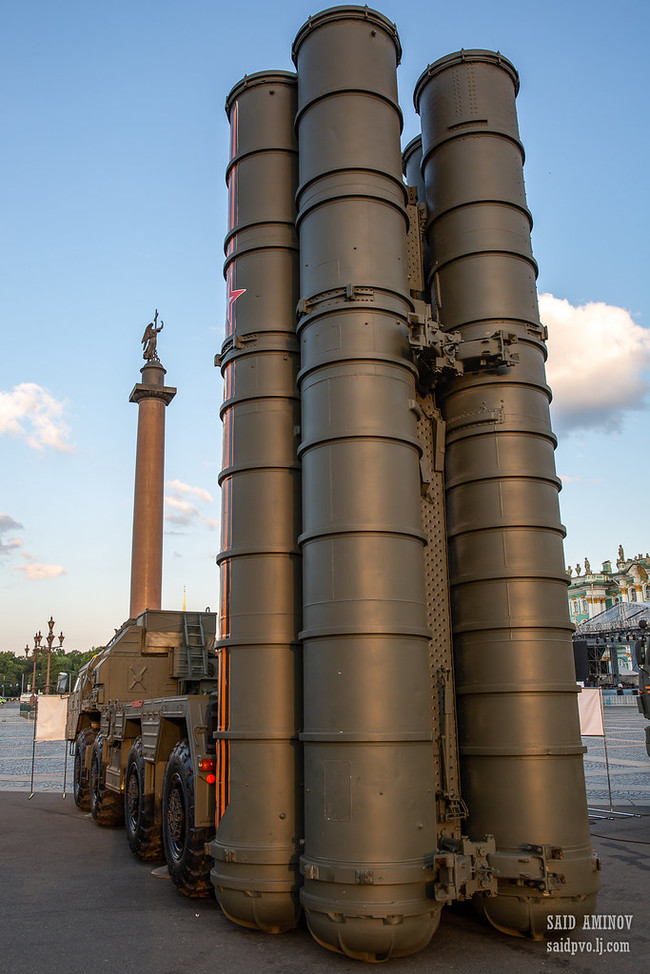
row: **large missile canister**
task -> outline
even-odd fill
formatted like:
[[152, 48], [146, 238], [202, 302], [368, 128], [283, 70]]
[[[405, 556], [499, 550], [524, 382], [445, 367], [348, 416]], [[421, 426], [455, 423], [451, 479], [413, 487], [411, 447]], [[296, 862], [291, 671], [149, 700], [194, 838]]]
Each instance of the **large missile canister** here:
[[405, 191], [401, 177], [401, 115], [397, 102], [396, 67], [401, 52], [396, 29], [384, 16], [366, 7], [343, 6], [313, 16], [299, 31], [292, 51], [298, 71], [300, 174], [298, 202], [301, 278], [300, 318], [303, 500], [303, 597], [305, 820], [304, 884], [301, 898], [311, 932], [320, 944], [358, 959], [378, 961], [424, 948], [438, 925], [441, 904], [427, 896], [436, 844], [434, 767], [424, 577], [414, 370], [409, 351], [407, 317], [413, 307], [408, 296]]
[[298, 536], [300, 530], [299, 407], [297, 387], [298, 353], [294, 314], [298, 297], [298, 266], [294, 200], [297, 183], [297, 148], [295, 134], [296, 78], [289, 72], [266, 72], [245, 77], [229, 94], [226, 107], [231, 126], [231, 157], [227, 172], [229, 199], [229, 231], [225, 241], [228, 296], [227, 333], [219, 362], [224, 376], [222, 502], [221, 595], [219, 657], [219, 729], [217, 735], [217, 833], [210, 849], [215, 861], [211, 876], [222, 911], [237, 923], [277, 933], [295, 926], [299, 909], [299, 844], [302, 837], [302, 792], [299, 729], [301, 717], [301, 677], [298, 641], [301, 612], [301, 575]]
[[[484, 914], [501, 930], [537, 938], [545, 935], [547, 915], [592, 913], [599, 882], [589, 832], [565, 574], [553, 437], [549, 416], [550, 392], [544, 380], [545, 338], [537, 308], [536, 279], [522, 171], [523, 157], [515, 110], [518, 76], [510, 61], [490, 51], [460, 51], [429, 65], [416, 86], [415, 105], [422, 118], [423, 170], [427, 195], [431, 298], [443, 328], [461, 332], [466, 361], [489, 350], [496, 368], [468, 372], [441, 388], [439, 398], [447, 425], [446, 456], [447, 509], [463, 796], [469, 808], [468, 832], [471, 840], [494, 834], [498, 852], [489, 861], [499, 880], [499, 895], [483, 900]], [[518, 362], [498, 367], [506, 349], [517, 352]]]

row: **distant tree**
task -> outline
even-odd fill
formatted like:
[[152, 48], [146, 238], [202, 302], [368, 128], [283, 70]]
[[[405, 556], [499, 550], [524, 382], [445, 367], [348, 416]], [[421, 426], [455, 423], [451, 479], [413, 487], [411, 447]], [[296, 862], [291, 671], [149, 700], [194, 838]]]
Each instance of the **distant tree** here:
[[[28, 657], [5, 651], [0, 653], [0, 694], [2, 694], [1, 684], [5, 685], [4, 696], [17, 695], [22, 687], [26, 691], [31, 687], [34, 670], [33, 654]], [[97, 654], [104, 647], [94, 647], [87, 651], [73, 650], [69, 652], [62, 651], [60, 647], [53, 647], [50, 662], [50, 690], [55, 692], [58, 673], [69, 672], [73, 674], [73, 683], [80, 668]], [[41, 648], [37, 658], [35, 683], [37, 691], [44, 691], [46, 682], [47, 666], [47, 652]], [[5, 691], [11, 686], [11, 694]]]
[[[7, 652], [0, 652], [0, 693], [4, 696], [16, 696], [20, 691], [21, 681], [21, 677], [24, 671], [23, 661], [16, 658], [13, 653]], [[4, 685], [4, 692], [1, 686]]]

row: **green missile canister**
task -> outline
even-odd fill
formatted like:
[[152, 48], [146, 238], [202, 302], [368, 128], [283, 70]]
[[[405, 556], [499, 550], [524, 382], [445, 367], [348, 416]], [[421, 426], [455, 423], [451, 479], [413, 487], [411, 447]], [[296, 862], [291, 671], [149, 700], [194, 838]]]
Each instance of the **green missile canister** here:
[[428, 67], [417, 83], [414, 102], [422, 120], [423, 172], [427, 195], [430, 300], [444, 330], [460, 332], [466, 373], [440, 386], [438, 397], [446, 423], [446, 492], [460, 753], [463, 797], [469, 809], [468, 829], [470, 840], [493, 834], [498, 849], [489, 862], [498, 880], [498, 896], [481, 898], [484, 913], [497, 928], [513, 934], [542, 938], [548, 915], [592, 913], [599, 881], [589, 831], [565, 573], [554, 449], [556, 444], [549, 418], [550, 391], [545, 381], [546, 335], [538, 314], [535, 265], [530, 242], [531, 217], [526, 204], [522, 167], [524, 157], [514, 105], [520, 79], [511, 63], [497, 52], [468, 50], [444, 57]]
[[298, 296], [298, 264], [294, 200], [297, 181], [297, 148], [295, 136], [296, 80], [292, 73], [276, 71], [247, 76], [232, 89], [225, 104], [231, 127], [231, 154], [226, 176], [229, 198], [229, 227], [225, 242], [227, 294], [226, 336], [219, 362], [224, 377], [222, 497], [221, 596], [219, 642], [219, 726], [217, 734], [217, 832], [210, 851], [216, 861], [210, 874], [222, 911], [237, 923], [277, 933], [295, 926], [299, 910], [299, 856], [302, 833], [302, 792], [299, 732], [302, 684], [298, 636], [301, 613], [300, 534], [299, 405], [296, 381], [299, 357], [294, 315]]
[[429, 896], [436, 842], [434, 763], [424, 572], [414, 367], [409, 352], [407, 318], [413, 308], [408, 289], [406, 193], [401, 177], [401, 114], [397, 101], [396, 68], [401, 51], [395, 27], [384, 16], [366, 7], [342, 6], [314, 15], [299, 31], [292, 50], [298, 73], [298, 130], [300, 166], [297, 221], [300, 246], [299, 332], [301, 353], [303, 512], [303, 599], [305, 818], [304, 883], [301, 898], [310, 930], [319, 943], [359, 960], [380, 961], [424, 948], [437, 928], [442, 904]]

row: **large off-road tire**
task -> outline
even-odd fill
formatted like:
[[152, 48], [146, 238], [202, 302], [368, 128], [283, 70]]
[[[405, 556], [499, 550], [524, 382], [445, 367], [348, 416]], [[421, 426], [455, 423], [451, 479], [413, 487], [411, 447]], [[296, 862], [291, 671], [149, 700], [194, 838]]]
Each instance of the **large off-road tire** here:
[[75, 743], [73, 774], [73, 795], [75, 803], [81, 810], [88, 811], [90, 807], [89, 784], [89, 771], [86, 765], [86, 758], [93, 745], [96, 733], [93, 728], [89, 727], [80, 732]]
[[193, 827], [195, 803], [194, 778], [188, 741], [184, 739], [173, 748], [167, 763], [163, 786], [162, 813], [162, 832], [164, 852], [170, 876], [173, 882], [184, 895], [198, 897], [210, 895], [212, 887], [209, 877], [211, 860], [205, 855], [204, 846], [213, 836], [213, 829]]
[[138, 737], [133, 742], [128, 755], [125, 779], [124, 802], [124, 815], [127, 838], [131, 850], [135, 856], [144, 861], [162, 860], [162, 839], [160, 822], [155, 820], [155, 803], [154, 796], [145, 794], [145, 764], [142, 752], [142, 738]]
[[124, 820], [124, 807], [121, 795], [107, 789], [105, 779], [105, 768], [103, 758], [103, 736], [98, 734], [94, 742], [91, 756], [89, 781], [90, 803], [90, 809], [93, 819], [101, 826], [112, 827], [122, 825]]

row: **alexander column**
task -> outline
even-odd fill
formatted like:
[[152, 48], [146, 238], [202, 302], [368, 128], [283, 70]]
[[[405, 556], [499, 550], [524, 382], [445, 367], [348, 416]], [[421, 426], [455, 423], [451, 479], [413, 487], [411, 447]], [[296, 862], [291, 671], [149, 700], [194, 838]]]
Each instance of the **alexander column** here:
[[176, 393], [176, 388], [164, 386], [165, 371], [157, 355], [157, 336], [164, 326], [163, 320], [158, 327], [158, 312], [156, 309], [154, 321], [147, 325], [142, 340], [145, 364], [141, 370], [142, 381], [133, 388], [129, 401], [139, 404], [136, 455], [131, 579], [130, 617], [134, 618], [146, 609], [161, 609], [164, 478], [164, 455], [165, 409]]

